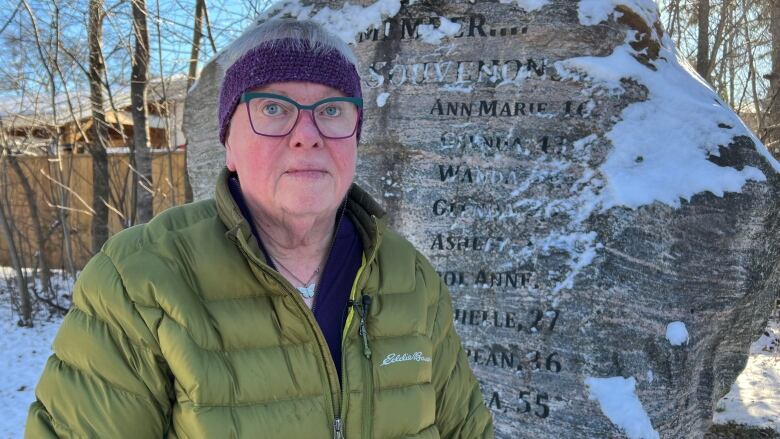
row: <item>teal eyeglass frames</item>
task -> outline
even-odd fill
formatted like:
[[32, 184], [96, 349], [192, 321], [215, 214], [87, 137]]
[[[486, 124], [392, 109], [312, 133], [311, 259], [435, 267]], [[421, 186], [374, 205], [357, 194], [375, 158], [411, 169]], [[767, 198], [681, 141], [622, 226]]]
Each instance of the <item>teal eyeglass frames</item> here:
[[246, 92], [241, 97], [241, 103], [245, 103], [252, 129], [256, 134], [271, 137], [284, 137], [292, 131], [298, 120], [302, 110], [308, 110], [312, 112], [314, 124], [322, 136], [329, 139], [344, 139], [354, 135], [362, 115], [363, 99], [354, 97], [332, 97], [321, 100], [310, 105], [303, 105], [288, 97], [271, 93], [257, 92]]

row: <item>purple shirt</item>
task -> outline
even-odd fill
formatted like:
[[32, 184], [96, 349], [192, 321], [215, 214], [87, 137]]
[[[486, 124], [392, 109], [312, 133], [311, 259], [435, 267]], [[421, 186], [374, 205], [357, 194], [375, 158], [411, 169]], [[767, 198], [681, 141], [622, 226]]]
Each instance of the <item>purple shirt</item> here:
[[[349, 215], [345, 213], [335, 234], [335, 239], [319, 283], [312, 310], [327, 343], [338, 374], [341, 381], [341, 344], [343, 330], [347, 313], [347, 304], [351, 290], [362, 260], [363, 248], [361, 240]], [[228, 181], [231, 194], [245, 218], [248, 222], [269, 266], [276, 269], [261, 240], [241, 192], [238, 179], [233, 174]]]

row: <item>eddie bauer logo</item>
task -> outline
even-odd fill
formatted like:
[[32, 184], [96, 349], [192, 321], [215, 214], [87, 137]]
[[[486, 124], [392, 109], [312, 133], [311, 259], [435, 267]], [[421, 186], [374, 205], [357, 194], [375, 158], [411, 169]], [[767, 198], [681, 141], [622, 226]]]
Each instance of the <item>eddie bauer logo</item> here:
[[418, 352], [412, 353], [405, 353], [401, 354], [391, 353], [387, 355], [380, 366], [386, 366], [394, 363], [411, 361], [420, 362], [431, 362], [431, 357], [427, 357], [423, 356], [422, 352]]

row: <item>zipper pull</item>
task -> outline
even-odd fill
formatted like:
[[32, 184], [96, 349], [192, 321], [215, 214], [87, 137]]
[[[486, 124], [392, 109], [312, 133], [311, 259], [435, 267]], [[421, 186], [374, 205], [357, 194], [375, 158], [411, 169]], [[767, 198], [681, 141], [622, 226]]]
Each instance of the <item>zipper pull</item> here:
[[366, 318], [368, 314], [370, 305], [372, 300], [371, 296], [364, 294], [361, 299], [362, 305], [362, 313], [360, 313], [360, 321], [359, 332], [362, 338], [363, 344], [364, 355], [367, 359], [371, 358], [372, 353], [369, 347], [367, 334], [366, 327]]
[[343, 430], [342, 421], [340, 417], [336, 417], [334, 420], [333, 425], [333, 438], [336, 439], [344, 439]]

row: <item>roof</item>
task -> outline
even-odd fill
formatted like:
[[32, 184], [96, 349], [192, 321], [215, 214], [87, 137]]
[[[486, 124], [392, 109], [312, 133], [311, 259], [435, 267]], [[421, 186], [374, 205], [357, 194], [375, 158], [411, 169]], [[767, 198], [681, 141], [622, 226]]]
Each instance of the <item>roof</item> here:
[[[91, 117], [90, 94], [84, 91], [66, 93], [59, 93], [55, 98], [55, 105], [53, 110], [50, 101], [50, 97], [44, 93], [0, 101], [0, 122], [6, 127], [46, 127], [59, 126], [71, 122], [74, 118], [81, 120]], [[186, 96], [186, 87], [187, 79], [185, 75], [175, 75], [162, 81], [158, 78], [152, 79], [147, 90], [147, 98], [149, 102], [163, 102], [163, 87], [169, 101], [183, 101]], [[113, 87], [111, 101], [104, 95], [105, 103], [104, 107], [109, 123], [119, 123], [132, 125], [132, 119], [130, 111], [126, 111], [131, 104], [129, 84]], [[164, 128], [164, 122], [158, 117], [149, 115], [149, 126], [153, 128]]]

